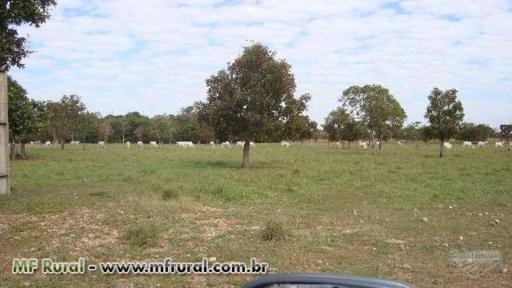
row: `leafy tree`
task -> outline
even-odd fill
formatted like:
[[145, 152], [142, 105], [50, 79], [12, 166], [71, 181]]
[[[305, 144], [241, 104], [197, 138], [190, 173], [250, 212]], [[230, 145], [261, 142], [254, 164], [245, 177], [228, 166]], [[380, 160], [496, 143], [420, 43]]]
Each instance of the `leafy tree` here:
[[174, 124], [172, 119], [167, 115], [155, 115], [151, 120], [150, 137], [153, 139], [157, 139], [160, 144], [166, 141], [171, 142], [172, 137], [174, 133]]
[[327, 135], [329, 141], [348, 141], [350, 146], [350, 142], [354, 141], [362, 137], [364, 133], [364, 129], [360, 123], [350, 114], [346, 110], [345, 108], [339, 107], [337, 109], [330, 112], [328, 116], [327, 116], [323, 125], [323, 129]]
[[138, 141], [143, 141], [148, 139], [149, 132], [146, 126], [139, 126], [133, 131], [134, 135]]
[[34, 134], [38, 133], [44, 126], [46, 122], [47, 113], [46, 106], [44, 102], [35, 101], [28, 98], [26, 90], [16, 81], [9, 76], [8, 79], [8, 99], [9, 103], [8, 107], [9, 125], [9, 136], [11, 143], [11, 159], [15, 159], [17, 153], [16, 150], [16, 142], [21, 144], [20, 157], [25, 158], [25, 143], [29, 140], [34, 139]]
[[499, 133], [501, 137], [505, 139], [509, 142], [510, 142], [510, 138], [512, 137], [512, 124], [507, 124], [509, 125], [504, 124], [502, 125], [500, 125], [500, 133]]
[[98, 113], [86, 112], [80, 117], [80, 122], [78, 126], [77, 130], [75, 134], [83, 143], [89, 142], [90, 143], [97, 143], [100, 139], [97, 128], [101, 122], [101, 115]]
[[176, 127], [174, 134], [174, 138], [178, 141], [187, 141], [198, 142], [199, 138], [196, 132], [199, 127], [197, 111], [194, 106], [187, 106], [189, 107], [182, 108], [180, 114], [176, 115], [174, 119]]
[[85, 113], [86, 109], [85, 105], [81, 101], [80, 97], [76, 95], [64, 95], [59, 102], [55, 102], [49, 103], [50, 118], [49, 121], [49, 129], [53, 132], [55, 136], [61, 143], [61, 148], [63, 151], [66, 140], [70, 139], [78, 130], [82, 121], [82, 118]]
[[113, 132], [113, 129], [111, 123], [109, 122], [111, 121], [105, 120], [98, 125], [98, 137], [107, 143], [110, 136]]
[[479, 141], [486, 141], [490, 136], [494, 134], [494, 129], [493, 129], [487, 125], [483, 124], [476, 125], [473, 123], [463, 123], [461, 126], [459, 131], [456, 136], [456, 139], [461, 140], [474, 142]]
[[130, 140], [148, 141], [148, 133], [151, 123], [150, 119], [146, 116], [142, 115], [138, 112], [128, 112], [124, 117], [128, 124], [126, 135], [129, 135]]
[[342, 104], [342, 107], [350, 109], [350, 113], [356, 116], [366, 127], [370, 134], [372, 142], [374, 135], [379, 141], [379, 151], [382, 147], [382, 140], [389, 135], [397, 131], [401, 128], [406, 117], [406, 113], [394, 96], [390, 94], [388, 89], [380, 85], [366, 85], [364, 86], [352, 86], [344, 90], [342, 95], [339, 100]]
[[422, 139], [424, 138], [422, 134], [424, 132], [422, 129], [421, 122], [417, 121], [412, 123], [401, 129], [399, 133], [395, 134], [395, 138], [398, 140], [403, 139], [409, 141], [414, 141], [416, 145], [417, 148], [418, 146], [418, 140]]
[[318, 125], [316, 121], [312, 121], [309, 117], [310, 116], [302, 116], [298, 119], [300, 119], [300, 124], [301, 124], [298, 128], [298, 133], [297, 131], [298, 140], [302, 141], [314, 138], [318, 129]]
[[458, 91], [455, 89], [451, 89], [443, 91], [435, 87], [433, 89], [428, 97], [429, 103], [426, 110], [425, 117], [429, 122], [429, 128], [432, 136], [440, 141], [440, 152], [439, 157], [443, 158], [443, 143], [455, 135], [458, 131], [464, 116], [462, 103], [457, 98]]
[[[276, 141], [280, 140], [280, 136], [290, 140], [296, 141], [298, 140], [302, 142], [305, 140], [313, 138], [313, 136], [318, 128], [318, 124], [310, 119], [309, 116], [300, 114], [303, 112], [298, 113], [293, 113], [289, 114], [292, 115], [284, 125], [284, 128], [281, 134], [276, 136], [274, 140]], [[304, 94], [300, 100], [297, 104], [301, 105], [298, 110], [296, 109], [295, 111], [306, 111], [306, 104], [312, 97], [308, 94]]]
[[30, 52], [27, 46], [27, 38], [19, 36], [15, 27], [23, 24], [38, 27], [49, 18], [49, 9], [56, 4], [56, 0], [2, 0], [0, 3], [0, 71], [7, 71], [12, 65], [23, 69], [22, 59], [26, 57]]
[[323, 129], [326, 133], [329, 141], [338, 141], [342, 140], [342, 137], [344, 130], [345, 125], [350, 121], [350, 114], [343, 108], [339, 107], [335, 110], [330, 112], [325, 119], [325, 123], [323, 125]]
[[250, 148], [250, 142], [282, 130], [289, 119], [304, 112], [308, 98], [304, 95], [298, 99], [294, 98], [294, 94], [296, 86], [294, 77], [291, 71], [291, 66], [284, 60], [276, 60], [276, 53], [263, 45], [258, 43], [251, 46], [245, 47], [242, 54], [231, 63], [229, 63], [227, 68], [220, 71], [206, 80], [207, 89], [207, 101], [196, 103], [200, 119], [213, 127], [218, 139], [222, 139], [226, 137], [231, 137], [244, 142], [242, 168], [249, 168], [250, 164], [249, 156]]
[[121, 141], [121, 143], [125, 143], [125, 139], [128, 134], [127, 134], [130, 127], [127, 120], [124, 116], [120, 115], [112, 115], [111, 117], [107, 117], [111, 125], [113, 130], [111, 138], [114, 141]]

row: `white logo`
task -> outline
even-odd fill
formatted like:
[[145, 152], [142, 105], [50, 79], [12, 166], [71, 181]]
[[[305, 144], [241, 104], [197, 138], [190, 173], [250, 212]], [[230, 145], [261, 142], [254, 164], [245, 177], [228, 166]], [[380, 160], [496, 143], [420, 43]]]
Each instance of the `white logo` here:
[[454, 250], [449, 252], [449, 260], [457, 266], [461, 268], [467, 275], [475, 279], [480, 277], [494, 268], [502, 264], [502, 255], [500, 251], [494, 250], [470, 251], [462, 251]]

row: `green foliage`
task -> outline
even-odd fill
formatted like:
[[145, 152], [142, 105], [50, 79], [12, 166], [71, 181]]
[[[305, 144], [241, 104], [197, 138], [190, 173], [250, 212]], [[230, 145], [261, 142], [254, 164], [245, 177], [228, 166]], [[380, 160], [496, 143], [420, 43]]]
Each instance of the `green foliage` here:
[[359, 122], [342, 107], [339, 107], [335, 110], [330, 112], [328, 116], [325, 118], [325, 122], [323, 125], [323, 129], [327, 136], [330, 141], [340, 141], [344, 140], [349, 141], [354, 141], [364, 136], [364, 129], [361, 123]]
[[48, 115], [46, 107], [46, 103], [32, 100], [28, 98], [26, 90], [17, 82], [9, 76], [8, 79], [8, 99], [9, 103], [8, 107], [9, 125], [9, 134], [11, 142], [25, 142], [34, 139], [36, 134], [45, 126]]
[[472, 123], [463, 123], [459, 131], [456, 136], [456, 139], [466, 141], [476, 142], [477, 141], [485, 141], [494, 134], [494, 129], [493, 129], [487, 125], [483, 124], [476, 125]]
[[[294, 77], [291, 71], [291, 67], [285, 60], [276, 60], [276, 53], [263, 45], [258, 43], [244, 48], [243, 53], [225, 68], [205, 81], [208, 88], [206, 102], [200, 102], [196, 103], [199, 119], [212, 127], [218, 140], [223, 141], [232, 139], [250, 141], [270, 135], [281, 134], [288, 128], [289, 132], [287, 136], [293, 137], [295, 128], [295, 118], [304, 113], [311, 95], [305, 94], [297, 99], [294, 96], [296, 86]], [[247, 144], [244, 153], [243, 167], [249, 168], [249, 147]]]
[[[381, 140], [386, 138], [393, 134], [398, 132], [406, 118], [406, 113], [394, 96], [390, 94], [388, 89], [380, 85], [366, 85], [364, 86], [352, 86], [344, 90], [342, 95], [339, 100], [344, 108], [350, 109], [349, 113], [356, 116], [366, 127], [370, 134]], [[382, 147], [379, 144], [379, 149]]]
[[507, 124], [509, 125], [504, 124], [502, 125], [500, 125], [500, 136], [508, 141], [510, 141], [510, 140], [512, 136], [512, 124]]
[[83, 117], [86, 111], [85, 104], [82, 103], [80, 97], [76, 95], [64, 95], [59, 102], [50, 102], [48, 106], [50, 114], [49, 123], [48, 127], [50, 132], [54, 134], [61, 142], [61, 147], [63, 150], [65, 141], [73, 138], [74, 134], [78, 134], [80, 126], [83, 122], [84, 118]]
[[8, 70], [12, 65], [21, 68], [25, 66], [20, 62], [32, 52], [28, 50], [27, 43], [27, 38], [19, 36], [15, 27], [23, 24], [38, 27], [49, 18], [49, 11], [52, 6], [56, 5], [56, 0], [5, 0], [0, 2], [0, 69]]
[[447, 140], [456, 135], [464, 117], [462, 103], [457, 98], [458, 91], [455, 89], [451, 89], [443, 91], [435, 87], [428, 96], [429, 104], [426, 110], [425, 117], [429, 122], [429, 128], [432, 137], [440, 140], [440, 157], [443, 157], [443, 147], [442, 143]]
[[422, 133], [421, 126], [420, 128], [421, 123], [417, 121], [418, 122], [411, 123], [402, 129], [394, 136], [398, 139], [403, 139], [411, 141], [415, 141], [422, 138], [421, 131]]

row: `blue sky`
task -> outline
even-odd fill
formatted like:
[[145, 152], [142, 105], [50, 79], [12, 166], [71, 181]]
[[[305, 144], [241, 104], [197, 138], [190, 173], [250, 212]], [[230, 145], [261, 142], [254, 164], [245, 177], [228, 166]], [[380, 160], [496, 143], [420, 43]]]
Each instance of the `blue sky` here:
[[25, 60], [26, 68], [22, 70], [13, 68], [9, 73], [28, 90], [31, 98], [57, 100], [64, 94], [74, 93], [80, 95], [90, 111], [119, 114], [135, 111], [148, 115], [174, 113], [198, 100], [204, 100], [206, 91], [205, 80], [239, 55], [243, 47], [255, 41], [267, 45], [290, 63], [297, 82], [297, 96], [308, 91], [313, 97], [307, 113], [321, 124], [326, 115], [339, 104], [337, 100], [344, 89], [351, 85], [380, 84], [386, 86], [400, 102], [408, 114], [408, 122], [422, 121], [429, 93], [434, 86], [443, 89], [456, 88], [463, 103], [467, 122], [487, 123], [494, 127], [512, 120], [512, 1], [496, 0], [479, 1], [443, 0], [394, 1], [380, 0], [354, 1], [328, 0], [310, 1], [294, 0], [172, 0], [65, 0], [58, 3], [50, 20], [38, 29], [23, 26], [21, 33], [30, 35], [30, 49], [37, 51]]

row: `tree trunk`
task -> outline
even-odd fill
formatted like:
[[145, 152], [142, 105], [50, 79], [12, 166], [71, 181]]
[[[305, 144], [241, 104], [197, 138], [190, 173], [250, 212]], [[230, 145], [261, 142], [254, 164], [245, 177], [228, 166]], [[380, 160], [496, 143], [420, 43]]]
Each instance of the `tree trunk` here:
[[250, 159], [249, 157], [250, 143], [247, 139], [244, 144], [243, 151], [243, 166], [241, 166], [245, 169], [249, 169], [250, 167]]
[[124, 145], [125, 141], [125, 135], [123, 132], [122, 138], [122, 142]]
[[10, 156], [10, 160], [15, 160], [16, 156], [16, 144], [14, 140], [11, 144]]
[[63, 138], [61, 141], [61, 150], [65, 150], [64, 149], [65, 142]]
[[379, 148], [378, 146], [380, 152], [381, 149], [382, 151], [382, 140], [379, 136], [378, 141], [379, 139], [379, 146], [378, 144]]
[[56, 144], [58, 143], [58, 138], [57, 140], [56, 134], [57, 133], [53, 132], [53, 143]]
[[441, 140], [440, 143], [440, 150], [439, 157], [442, 158], [443, 158], [443, 154], [444, 140]]
[[20, 155], [21, 159], [25, 159], [26, 157], [25, 148], [25, 144], [27, 143], [21, 142], [20, 147]]

